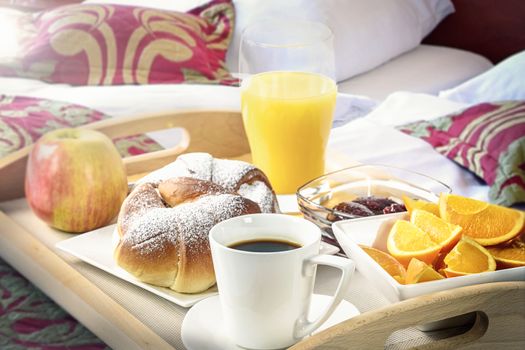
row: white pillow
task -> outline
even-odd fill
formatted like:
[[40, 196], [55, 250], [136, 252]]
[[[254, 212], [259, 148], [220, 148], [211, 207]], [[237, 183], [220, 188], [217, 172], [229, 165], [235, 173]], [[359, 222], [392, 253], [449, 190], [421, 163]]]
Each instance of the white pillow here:
[[[336, 81], [341, 81], [374, 68], [403, 53], [416, 47], [421, 41], [444, 17], [453, 12], [454, 8], [450, 0], [233, 0], [236, 12], [233, 40], [227, 52], [226, 64], [231, 72], [238, 72], [238, 58], [241, 35], [244, 29], [253, 22], [270, 18], [293, 18], [320, 21], [332, 29], [335, 39]], [[88, 0], [83, 3], [108, 3], [148, 7], [176, 11], [186, 11], [209, 1], [210, 0]]]
[[233, 0], [236, 10], [234, 37], [227, 54], [226, 63], [231, 72], [238, 72], [238, 61], [239, 45], [242, 32], [247, 26], [256, 21], [271, 18], [292, 18], [321, 21], [333, 30], [335, 40], [336, 79], [341, 81], [374, 68], [399, 55], [416, 47], [427, 34], [447, 15], [454, 11], [452, 3], [448, 0], [288, 0]]
[[394, 126], [402, 125], [422, 120], [431, 120], [458, 111], [467, 107], [468, 105], [442, 99], [436, 96], [422, 93], [416, 93], [400, 91], [391, 94], [376, 108], [366, 116], [367, 120], [373, 121], [381, 125]]
[[439, 92], [439, 97], [459, 102], [471, 104], [509, 100], [525, 100], [525, 50], [506, 59], [484, 73], [465, 82], [454, 88]]

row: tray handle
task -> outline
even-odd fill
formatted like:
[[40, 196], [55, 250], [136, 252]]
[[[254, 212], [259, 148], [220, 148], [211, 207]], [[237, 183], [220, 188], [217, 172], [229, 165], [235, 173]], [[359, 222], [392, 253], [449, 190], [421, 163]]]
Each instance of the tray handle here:
[[475, 312], [476, 318], [472, 327], [462, 334], [440, 339], [436, 334], [424, 337], [428, 340], [421, 344], [415, 344], [413, 340], [404, 344], [395, 343], [395, 348], [410, 349], [455, 349], [463, 346], [475, 348], [525, 348], [525, 281], [517, 282], [500, 282], [469, 286], [435, 293], [400, 302], [378, 310], [368, 312], [336, 325], [302, 341], [290, 348], [294, 350], [327, 349], [379, 349], [388, 348], [388, 337], [395, 331], [465, 314]]
[[[236, 111], [226, 110], [200, 110], [179, 110], [175, 112], [128, 117], [111, 118], [82, 126], [80, 128], [97, 130], [107, 135], [110, 139], [154, 131], [175, 128], [183, 128], [183, 136], [181, 142], [172, 148], [135, 156], [123, 158], [128, 177], [148, 172], [167, 164], [183, 152], [207, 152], [216, 157], [227, 158], [239, 158], [250, 152], [240, 113]], [[32, 148], [31, 145], [12, 153], [0, 160], [0, 201], [24, 197], [24, 181], [27, 158]]]

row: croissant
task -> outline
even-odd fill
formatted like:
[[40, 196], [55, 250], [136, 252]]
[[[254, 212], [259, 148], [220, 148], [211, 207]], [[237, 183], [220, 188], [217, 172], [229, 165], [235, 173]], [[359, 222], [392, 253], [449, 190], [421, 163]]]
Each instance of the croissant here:
[[208, 238], [209, 230], [219, 222], [236, 216], [262, 212], [277, 212], [278, 208], [275, 195], [265, 175], [258, 169], [244, 162], [215, 159], [207, 154], [195, 153], [181, 156], [173, 163], [145, 178], [137, 184], [122, 205], [117, 224], [119, 239], [114, 255], [117, 264], [143, 282], [172, 289], [182, 293], [199, 293], [214, 285], [215, 279]]

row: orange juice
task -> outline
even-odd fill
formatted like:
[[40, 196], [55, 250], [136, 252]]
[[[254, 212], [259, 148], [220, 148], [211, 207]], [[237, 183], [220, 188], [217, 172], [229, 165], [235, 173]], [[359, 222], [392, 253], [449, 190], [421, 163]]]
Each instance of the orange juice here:
[[265, 172], [277, 193], [295, 193], [298, 187], [310, 180], [324, 174], [325, 150], [331, 127], [335, 105], [337, 89], [334, 81], [324, 76], [311, 73], [277, 71], [258, 74], [243, 81], [241, 92], [242, 115], [251, 150], [253, 163]]

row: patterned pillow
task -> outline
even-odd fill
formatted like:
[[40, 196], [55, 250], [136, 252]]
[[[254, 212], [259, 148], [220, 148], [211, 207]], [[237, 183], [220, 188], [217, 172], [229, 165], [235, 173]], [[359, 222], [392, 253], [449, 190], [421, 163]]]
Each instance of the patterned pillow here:
[[[63, 102], [27, 97], [19, 97], [0, 95], [0, 158], [4, 157], [9, 154], [33, 143], [44, 133], [60, 128], [78, 126], [109, 118], [109, 116], [94, 110], [81, 106]], [[145, 135], [137, 135], [113, 140], [122, 157], [144, 153], [163, 149], [160, 145]]]
[[235, 82], [225, 67], [224, 62], [233, 29], [234, 8], [230, 0], [213, 0], [187, 13], [166, 11], [147, 8], [117, 5], [80, 4], [60, 7], [33, 15], [28, 13], [18, 19], [20, 34], [20, 49], [16, 56], [0, 63], [0, 75], [23, 77], [42, 80], [53, 83], [65, 83], [75, 85], [99, 85], [177, 83], [220, 83], [229, 84]]
[[497, 103], [484, 103], [473, 106], [459, 113], [442, 117], [429, 121], [420, 121], [399, 127], [403, 132], [420, 138], [428, 142], [439, 152], [470, 170], [483, 179], [490, 186], [489, 199], [496, 204], [511, 205], [516, 203], [525, 202], [525, 101], [512, 101]]

